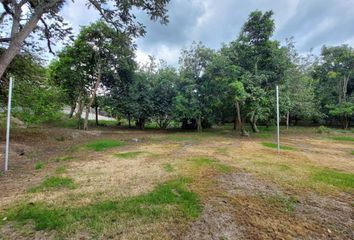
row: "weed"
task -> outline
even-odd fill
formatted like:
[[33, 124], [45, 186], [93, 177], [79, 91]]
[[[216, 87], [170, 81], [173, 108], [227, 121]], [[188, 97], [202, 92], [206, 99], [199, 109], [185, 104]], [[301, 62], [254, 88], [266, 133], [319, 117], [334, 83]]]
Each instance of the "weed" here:
[[164, 165], [163, 163], [163, 167], [166, 172], [173, 172], [174, 170], [173, 166], [169, 163], [165, 163]]
[[68, 178], [54, 176], [52, 177], [46, 178], [39, 186], [32, 188], [28, 191], [33, 192], [38, 192], [47, 190], [51, 190], [63, 188], [67, 188], [71, 189], [75, 188], [75, 185], [72, 179]]
[[312, 173], [312, 180], [316, 181], [317, 182], [322, 182], [329, 185], [335, 186], [341, 188], [354, 188], [354, 174], [352, 173], [341, 172], [329, 169], [323, 169], [325, 170], [316, 171]]
[[98, 151], [102, 151], [106, 149], [117, 147], [120, 147], [125, 145], [125, 142], [121, 141], [120, 141], [109, 139], [105, 140], [99, 140], [86, 144], [86, 147], [91, 150]]
[[43, 168], [44, 166], [44, 164], [42, 162], [38, 161], [37, 161], [34, 166], [35, 170], [39, 170]]
[[354, 137], [350, 136], [339, 136], [335, 137], [330, 138], [337, 141], [345, 141], [354, 142]]
[[130, 158], [134, 158], [140, 154], [142, 153], [140, 152], [124, 152], [120, 153], [116, 153], [115, 155], [116, 157], [129, 159]]
[[[277, 144], [268, 142], [262, 142], [261, 144], [266, 147], [275, 149], [277, 148]], [[288, 146], [281, 145], [280, 148], [282, 150], [295, 150], [295, 148]]]

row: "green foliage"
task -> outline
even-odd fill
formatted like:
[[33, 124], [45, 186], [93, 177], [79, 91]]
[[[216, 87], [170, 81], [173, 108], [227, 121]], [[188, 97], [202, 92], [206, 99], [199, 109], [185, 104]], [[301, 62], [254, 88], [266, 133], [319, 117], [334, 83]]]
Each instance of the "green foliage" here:
[[182, 178], [176, 180], [170, 181], [159, 185], [151, 192], [132, 197], [125, 198], [119, 201], [110, 201], [108, 200], [78, 207], [62, 207], [50, 205], [43, 203], [34, 203], [28, 204], [24, 203], [7, 211], [6, 215], [8, 220], [26, 224], [29, 220], [33, 221], [36, 230], [55, 230], [73, 229], [78, 223], [83, 225], [86, 229], [99, 231], [103, 228], [107, 221], [114, 219], [140, 218], [151, 222], [163, 217], [180, 217], [188, 219], [194, 219], [198, 217], [202, 209], [200, 202], [197, 195], [187, 190], [186, 184], [190, 181]]
[[39, 170], [43, 168], [44, 166], [45, 165], [41, 162], [39, 161], [37, 162], [36, 162], [34, 166], [35, 170]]
[[88, 149], [96, 151], [102, 151], [110, 148], [119, 147], [125, 146], [126, 144], [125, 142], [116, 140], [108, 139], [106, 140], [99, 140], [89, 143], [85, 145]]
[[[277, 148], [277, 144], [275, 143], [266, 142], [262, 142], [262, 145], [266, 147], [275, 149]], [[280, 148], [282, 150], [295, 150], [295, 148], [288, 146], [281, 145]]]
[[137, 157], [138, 155], [142, 153], [143, 152], [124, 152], [120, 153], [117, 153], [114, 155], [120, 158], [124, 158], [128, 159]]
[[53, 176], [54, 177], [49, 177], [44, 180], [39, 186], [32, 188], [28, 191], [32, 192], [36, 192], [45, 191], [51, 190], [51, 191], [64, 188], [72, 189], [75, 188], [75, 185], [72, 179], [68, 178]]
[[321, 182], [326, 184], [345, 189], [348, 188], [354, 188], [354, 174], [351, 173], [341, 172], [329, 169], [325, 169], [320, 171], [315, 171], [312, 175], [312, 180], [317, 182]]
[[331, 131], [331, 129], [327, 127], [321, 125], [316, 131], [317, 133], [321, 134], [325, 133], [329, 134]]

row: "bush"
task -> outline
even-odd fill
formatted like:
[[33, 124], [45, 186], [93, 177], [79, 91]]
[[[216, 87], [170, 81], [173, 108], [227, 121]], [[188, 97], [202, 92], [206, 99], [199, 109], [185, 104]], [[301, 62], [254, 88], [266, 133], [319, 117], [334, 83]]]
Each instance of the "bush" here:
[[330, 128], [326, 127], [321, 125], [320, 128], [319, 126], [316, 132], [320, 134], [327, 133], [327, 134], [330, 133], [331, 129], [330, 131]]

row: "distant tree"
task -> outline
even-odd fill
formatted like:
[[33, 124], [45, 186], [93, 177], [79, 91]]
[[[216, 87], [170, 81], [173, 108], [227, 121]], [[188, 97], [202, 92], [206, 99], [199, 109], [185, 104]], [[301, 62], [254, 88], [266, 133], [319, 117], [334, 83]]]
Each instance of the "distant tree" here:
[[[0, 20], [1, 32], [4, 37], [0, 38], [0, 42], [6, 44], [6, 50], [0, 55], [0, 78], [2, 77], [6, 69], [25, 44], [31, 44], [27, 37], [32, 33], [38, 34], [40, 38], [46, 39], [50, 53], [53, 52], [51, 45], [58, 39], [62, 39], [71, 34], [71, 30], [60, 15], [60, 11], [66, 2], [65, 0], [49, 0], [45, 1], [21, 0], [1, 0], [4, 11], [0, 15]], [[161, 23], [167, 23], [167, 10], [166, 6], [169, 0], [147, 0], [131, 1], [109, 0], [86, 0], [87, 6], [96, 9], [100, 14], [103, 21], [112, 26], [119, 32], [125, 32], [133, 36], [141, 36], [145, 33], [143, 24], [135, 21], [134, 10], [140, 9], [146, 12], [152, 20], [156, 20], [160, 19]]]
[[212, 79], [206, 77], [206, 69], [212, 59], [214, 54], [213, 50], [207, 48], [201, 43], [193, 43], [190, 49], [183, 49], [181, 55], [179, 62], [180, 62], [180, 80], [178, 90], [179, 92], [176, 98], [175, 105], [176, 113], [176, 117], [183, 121], [183, 126], [186, 127], [187, 121], [190, 120], [195, 121], [197, 130], [202, 132], [202, 123], [208, 126], [208, 118], [212, 116], [213, 94], [213, 88], [214, 86], [211, 81]]
[[323, 47], [321, 55], [322, 58], [320, 64], [315, 68], [314, 73], [315, 78], [318, 79], [319, 83], [317, 87], [317, 97], [320, 99], [322, 111], [330, 117], [334, 117], [341, 121], [343, 128], [349, 127], [349, 123], [352, 116], [351, 111], [351, 105], [354, 105], [353, 97], [354, 93], [354, 49], [346, 45], [334, 47]]

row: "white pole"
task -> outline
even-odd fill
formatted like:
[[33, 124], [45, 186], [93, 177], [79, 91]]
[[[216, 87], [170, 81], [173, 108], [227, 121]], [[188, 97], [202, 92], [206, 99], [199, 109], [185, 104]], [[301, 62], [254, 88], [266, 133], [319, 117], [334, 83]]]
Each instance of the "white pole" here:
[[6, 142], [5, 159], [5, 172], [8, 171], [8, 164], [9, 150], [10, 132], [10, 126], [11, 110], [12, 92], [12, 86], [13, 84], [12, 77], [10, 77], [9, 87], [8, 100], [7, 118], [7, 123], [6, 138]]
[[279, 154], [280, 150], [280, 122], [279, 105], [279, 88], [277, 84], [276, 89], [276, 103], [277, 107], [276, 105], [277, 111], [277, 151]]

